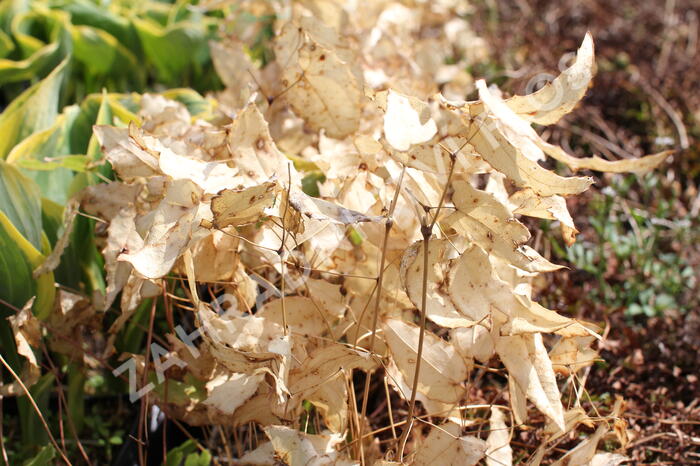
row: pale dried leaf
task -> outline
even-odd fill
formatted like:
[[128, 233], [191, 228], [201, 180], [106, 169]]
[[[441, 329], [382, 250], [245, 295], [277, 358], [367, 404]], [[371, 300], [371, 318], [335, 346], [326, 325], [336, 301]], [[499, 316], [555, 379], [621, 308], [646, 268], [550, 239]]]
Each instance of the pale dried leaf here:
[[54, 245], [52, 250], [43, 263], [33, 271], [33, 278], [36, 279], [44, 274], [54, 270], [58, 267], [61, 257], [65, 249], [68, 245], [73, 228], [75, 219], [78, 213], [79, 203], [77, 199], [72, 199], [65, 205], [63, 215], [63, 231]]
[[576, 407], [568, 410], [564, 413], [565, 425], [565, 429], [561, 430], [552, 420], [548, 421], [543, 432], [549, 435], [549, 441], [553, 441], [573, 431], [579, 424], [583, 424], [589, 427], [593, 427], [593, 423], [582, 407]]
[[493, 338], [490, 334], [489, 330], [480, 325], [467, 328], [456, 328], [451, 331], [451, 340], [458, 352], [468, 359], [474, 358], [484, 363], [488, 362], [495, 352]]
[[536, 145], [540, 138], [528, 123], [515, 114], [501, 99], [490, 92], [481, 79], [477, 84], [479, 95], [486, 109], [494, 119], [492, 123], [487, 122], [477, 128], [470, 137], [470, 143], [481, 156], [495, 169], [504, 174], [519, 187], [528, 188], [543, 196], [558, 195], [574, 195], [585, 191], [594, 181], [589, 177], [562, 177], [540, 166], [536, 161], [544, 159], [543, 151]]
[[342, 433], [346, 432], [348, 421], [348, 397], [346, 381], [342, 374], [339, 375], [325, 382], [314, 392], [306, 396], [307, 400], [314, 405], [321, 415], [325, 424], [332, 433]]
[[267, 182], [276, 176], [279, 182], [288, 183], [291, 174], [291, 185], [299, 186], [301, 179], [289, 160], [280, 152], [270, 135], [270, 131], [267, 122], [255, 104], [251, 103], [237, 114], [230, 127], [228, 133], [227, 142], [229, 154], [227, 156], [238, 170], [239, 176], [247, 180], [247, 184], [258, 184]]
[[98, 307], [104, 310], [110, 307], [117, 295], [125, 286], [133, 268], [130, 263], [117, 261], [117, 257], [124, 252], [140, 250], [143, 246], [143, 240], [136, 230], [135, 220], [136, 212], [132, 205], [119, 212], [110, 222], [107, 241], [102, 253], [105, 260], [105, 265], [107, 285], [104, 298]]
[[433, 427], [418, 449], [414, 464], [418, 466], [431, 466], [437, 464], [460, 466], [469, 466], [476, 465], [485, 456], [488, 444], [484, 441], [472, 436], [459, 436], [460, 425], [449, 423]]
[[264, 428], [265, 433], [270, 439], [276, 454], [289, 466], [310, 466], [335, 465], [340, 458], [335, 446], [343, 441], [343, 436], [338, 434], [326, 435], [317, 435], [305, 434], [292, 428], [283, 426], [269, 426]]
[[257, 448], [246, 453], [239, 459], [233, 459], [234, 464], [245, 466], [268, 466], [275, 463], [275, 451], [271, 442], [267, 441], [258, 446]]
[[[422, 360], [417, 389], [429, 399], [446, 403], [457, 403], [463, 395], [465, 390], [461, 383], [466, 379], [468, 368], [466, 363], [456, 351], [454, 347], [426, 330], [422, 355]], [[419, 328], [415, 325], [396, 319], [390, 319], [384, 322], [383, 327], [386, 341], [393, 358], [409, 386], [413, 385], [417, 355]]]
[[[447, 249], [451, 247], [447, 241], [441, 240], [434, 240], [429, 242], [428, 255], [428, 263], [426, 299], [426, 307], [427, 317], [438, 325], [449, 328], [465, 327], [474, 325], [471, 315], [460, 313], [453, 303], [451, 298], [444, 290], [447, 280]], [[422, 303], [423, 285], [423, 255], [424, 241], [418, 241], [405, 250], [401, 263], [401, 279], [408, 296], [416, 307], [420, 309]]]
[[295, 335], [310, 337], [319, 337], [323, 335], [329, 327], [325, 320], [321, 310], [316, 307], [314, 302], [311, 298], [298, 296], [274, 299], [265, 304], [263, 308], [255, 314], [258, 317], [263, 318], [280, 326], [283, 326], [284, 316], [286, 313], [286, 322], [289, 329]]
[[[486, 252], [477, 246], [472, 246], [461, 254], [450, 266], [448, 277], [448, 293], [456, 307], [465, 315], [474, 321], [481, 322], [485, 325], [490, 324], [485, 320], [489, 317], [498, 321], [504, 321], [517, 301], [516, 296], [508, 284], [498, 278], [493, 269]], [[492, 313], [494, 309], [498, 310]]]
[[190, 157], [177, 154], [167, 147], [160, 147], [159, 154], [159, 167], [161, 172], [174, 180], [188, 180], [195, 184], [206, 194], [214, 194], [219, 192], [229, 186], [235, 185], [241, 182], [242, 178], [236, 176], [238, 171], [229, 167], [224, 163], [220, 162], [203, 162]]
[[109, 221], [116, 217], [124, 209], [128, 209], [136, 204], [137, 198], [143, 187], [138, 184], [126, 184], [115, 181], [107, 183], [103, 183], [86, 187], [82, 193], [81, 202], [81, 207], [88, 213]]
[[516, 191], [508, 200], [513, 207], [514, 213], [543, 219], [558, 220], [561, 224], [562, 236], [567, 246], [571, 246], [575, 241], [578, 231], [569, 212], [564, 198], [556, 195], [550, 196], [540, 196], [528, 189]]
[[214, 376], [206, 383], [207, 397], [203, 403], [226, 415], [232, 414], [254, 394], [264, 377], [262, 373], [253, 374], [251, 375], [231, 373], [221, 373]]
[[[41, 341], [41, 328], [39, 320], [32, 314], [32, 307], [35, 298], [31, 298], [16, 314], [8, 318], [15, 341], [17, 354], [27, 360], [26, 364], [23, 368], [20, 377], [25, 387], [29, 388], [39, 381], [41, 374], [41, 368], [39, 367], [37, 359], [32, 348], [39, 348]], [[5, 396], [13, 396], [26, 395], [18, 380], [4, 385], [0, 380], [0, 397]]]
[[498, 235], [517, 246], [526, 242], [530, 239], [530, 234], [527, 228], [514, 218], [508, 207], [498, 200], [493, 195], [474, 188], [467, 182], [458, 180], [453, 183], [454, 191], [452, 199], [455, 206], [459, 211], [478, 221], [491, 231], [493, 235]]
[[437, 128], [434, 120], [432, 120], [429, 107], [417, 99], [403, 95], [390, 89], [383, 97], [386, 101], [386, 110], [383, 127], [385, 137], [388, 143], [395, 149], [401, 151], [406, 151], [414, 144], [427, 142], [436, 134]]
[[510, 242], [496, 234], [481, 222], [460, 212], [454, 212], [445, 219], [445, 226], [452, 228], [461, 235], [470, 239], [489, 254], [493, 254], [503, 259], [512, 265], [528, 272], [549, 272], [561, 269], [563, 266], [554, 264], [543, 257], [537, 251], [526, 245], [515, 246]]
[[525, 425], [528, 417], [527, 414], [527, 396], [524, 390], [515, 382], [515, 378], [509, 373], [508, 380], [508, 386], [511, 409], [513, 414], [514, 420], [517, 425]]
[[348, 225], [365, 222], [378, 222], [382, 220], [382, 217], [372, 217], [350, 209], [345, 208], [337, 204], [309, 196], [300, 190], [296, 189], [290, 192], [290, 206], [300, 213], [302, 218], [334, 223], [341, 225]]
[[489, 434], [486, 441], [488, 448], [486, 452], [486, 462], [487, 466], [508, 466], [512, 465], [513, 459], [513, 453], [510, 444], [510, 432], [505, 423], [505, 418], [502, 408], [495, 406], [491, 406], [491, 414], [489, 422]]
[[282, 68], [282, 82], [287, 88], [282, 96], [299, 116], [303, 118], [315, 130], [325, 129], [327, 135], [341, 139], [355, 132], [359, 126], [363, 98], [362, 82], [358, 79], [360, 74], [351, 68], [355, 65], [343, 60], [334, 49], [328, 48], [314, 38], [309, 30], [308, 22], [301, 26], [290, 22], [285, 25], [275, 41], [275, 50]]
[[581, 369], [592, 365], [599, 357], [598, 353], [589, 346], [594, 341], [594, 337], [564, 337], [553, 347], [549, 354], [555, 371], [564, 375], [569, 375], [576, 372]]
[[597, 452], [593, 457], [589, 463], [589, 466], [615, 466], [632, 461], [630, 458], [625, 456], [618, 453], [604, 452]]
[[101, 145], [101, 149], [107, 159], [122, 180], [131, 180], [137, 177], [145, 177], [155, 175], [159, 171], [157, 157], [138, 144], [129, 134], [129, 129], [125, 128], [119, 128], [103, 125], [98, 125], [93, 127], [94, 133]]
[[564, 414], [555, 375], [540, 333], [531, 334], [507, 337], [502, 337], [496, 340], [496, 350], [514, 381], [541, 412], [551, 419], [560, 429], [565, 430]]
[[333, 345], [317, 349], [297, 368], [293, 369], [290, 374], [290, 383], [289, 388], [291, 393], [300, 398], [304, 398], [306, 394], [314, 392], [323, 384], [340, 374], [356, 368], [368, 372], [376, 368], [379, 363], [367, 352], [340, 344]]
[[609, 428], [606, 423], [602, 423], [595, 432], [567, 453], [552, 465], [555, 466], [582, 466], [589, 465], [595, 455], [598, 444], [603, 437], [609, 430]]
[[265, 209], [272, 206], [275, 202], [278, 186], [275, 182], [267, 182], [252, 187], [236, 189], [225, 189], [218, 192], [212, 199], [211, 204], [211, 208], [214, 218], [213, 225], [217, 228], [223, 228], [230, 225], [237, 226], [257, 221], [263, 213]]
[[657, 153], [644, 156], [643, 157], [609, 161], [596, 156], [583, 158], [578, 158], [570, 155], [557, 146], [541, 141], [539, 144], [545, 153], [554, 159], [567, 165], [571, 170], [576, 171], [585, 169], [611, 173], [629, 173], [642, 174], [647, 173], [655, 169], [675, 152], [671, 150], [668, 150]]
[[586, 33], [583, 41], [577, 52], [576, 58], [573, 64], [565, 70], [555, 79], [534, 93], [522, 96], [514, 96], [506, 101], [509, 107], [523, 118], [541, 125], [549, 125], [555, 123], [564, 115], [570, 112], [585, 94], [593, 77], [595, 68], [593, 40], [590, 33]]

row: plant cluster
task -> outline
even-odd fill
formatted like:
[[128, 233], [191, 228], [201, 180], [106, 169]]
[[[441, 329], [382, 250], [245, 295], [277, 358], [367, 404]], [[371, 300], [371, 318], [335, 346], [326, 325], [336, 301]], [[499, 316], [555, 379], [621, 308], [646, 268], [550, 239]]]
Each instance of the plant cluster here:
[[46, 76], [62, 63], [67, 61], [70, 71], [61, 84], [63, 102], [79, 101], [87, 94], [101, 91], [105, 87], [113, 91], [143, 91], [155, 82], [167, 87], [192, 87], [200, 91], [217, 88], [219, 83], [212, 67], [208, 42], [217, 36], [219, 22], [226, 12], [222, 9], [206, 9], [183, 1], [175, 2], [121, 0], [102, 4], [88, 0], [69, 1], [59, 0], [7, 0], [0, 7], [0, 95], [6, 104], [25, 89], [26, 85]]
[[[528, 459], [532, 465], [554, 455], [554, 447], [583, 425], [596, 430], [559, 459], [556, 464], [620, 463], [621, 455], [597, 451], [599, 441], [612, 434], [623, 446], [626, 440], [621, 400], [608, 415], [591, 415], [584, 409], [585, 383], [576, 375], [599, 357], [591, 345], [600, 338], [598, 326], [561, 315], [533, 300], [533, 279], [560, 268], [527, 244], [531, 236], [520, 216], [559, 221], [563, 242], [573, 244], [578, 233], [564, 199], [587, 190], [591, 177], [558, 175], [539, 164], [549, 156], [574, 170], [649, 171], [661, 163], [669, 153], [613, 162], [594, 157], [576, 158], [544, 140], [531, 125], [553, 125], [582, 99], [594, 75], [593, 40], [586, 35], [569, 69], [535, 93], [503, 99], [497, 89], [477, 80], [478, 101], [459, 101], [473, 83], [465, 71], [479, 43], [451, 2], [368, 5], [362, 8], [321, 1], [303, 1], [284, 8], [275, 3], [248, 6], [255, 17], [277, 17], [272, 50], [253, 53], [259, 34], [211, 45], [212, 60], [226, 89], [210, 100], [188, 91], [125, 95], [103, 93], [53, 115], [50, 125], [32, 110], [38, 101], [56, 98], [64, 64], [20, 96], [0, 118], [12, 131], [2, 151], [0, 239], [12, 249], [0, 272], [4, 280], [35, 276], [32, 286], [2, 299], [17, 308], [5, 330], [16, 346], [14, 367], [24, 367], [22, 378], [2, 385], [2, 395], [19, 395], [30, 385], [43, 405], [56, 373], [43, 374], [35, 350], [48, 348], [67, 362], [95, 372], [111, 360], [132, 402], [155, 405], [169, 417], [194, 426], [218, 426], [235, 440], [235, 452], [224, 439], [221, 450], [244, 464], [392, 464], [513, 464], [512, 435], [543, 415], [542, 444]], [[487, 371], [507, 386], [489, 403], [474, 403], [472, 388]], [[368, 407], [383, 405], [388, 422], [378, 425]], [[208, 455], [190, 453], [191, 444], [176, 454], [207, 463]], [[84, 379], [75, 378], [74, 394], [85, 389]], [[562, 401], [562, 383], [574, 394]], [[50, 432], [53, 449], [65, 454]], [[82, 416], [73, 403], [73, 420]]]

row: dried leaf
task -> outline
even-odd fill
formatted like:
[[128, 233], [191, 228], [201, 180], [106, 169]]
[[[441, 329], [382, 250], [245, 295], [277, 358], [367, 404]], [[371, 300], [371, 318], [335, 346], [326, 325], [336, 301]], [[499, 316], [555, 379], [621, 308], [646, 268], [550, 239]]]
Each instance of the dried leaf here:
[[36, 279], [44, 274], [55, 270], [58, 266], [62, 255], [69, 242], [71, 233], [73, 229], [74, 221], [78, 213], [79, 204], [76, 198], [67, 203], [64, 208], [63, 221], [63, 231], [54, 246], [51, 252], [43, 263], [33, 271], [33, 278]]
[[154, 175], [159, 171], [157, 157], [142, 147], [130, 136], [128, 128], [118, 128], [102, 125], [98, 125], [93, 128], [95, 135], [101, 146], [102, 151], [114, 169], [122, 180], [132, 180], [137, 177], [145, 177]]
[[[470, 314], [464, 314], [459, 312], [449, 295], [445, 291], [447, 281], [447, 249], [452, 247], [446, 240], [434, 240], [429, 243], [428, 260], [429, 267], [427, 277], [426, 307], [427, 317], [438, 325], [449, 328], [473, 326], [474, 322]], [[422, 303], [423, 285], [423, 254], [424, 241], [418, 241], [406, 250], [402, 258], [401, 267], [401, 279], [408, 296], [416, 307], [420, 309]]]
[[238, 113], [228, 129], [227, 146], [229, 153], [225, 155], [238, 170], [239, 176], [245, 180], [247, 186], [268, 182], [276, 176], [281, 183], [288, 184], [290, 176], [292, 186], [300, 186], [301, 178], [291, 163], [279, 150], [272, 139], [267, 122], [255, 104], [251, 103]]
[[598, 353], [589, 346], [594, 341], [594, 337], [564, 337], [553, 347], [549, 354], [551, 360], [555, 371], [564, 375], [569, 375], [576, 372], [581, 369], [592, 365], [599, 357]]
[[334, 344], [327, 347], [319, 348], [297, 367], [291, 371], [289, 388], [291, 393], [301, 399], [305, 398], [306, 394], [314, 392], [322, 385], [343, 372], [359, 369], [369, 372], [378, 366], [377, 362], [369, 353], [340, 344]]
[[331, 432], [341, 434], [346, 432], [348, 420], [348, 398], [347, 385], [344, 377], [340, 374], [321, 385], [316, 391], [308, 395], [306, 399], [316, 407], [320, 413], [323, 419], [325, 424]]
[[460, 436], [460, 428], [458, 424], [449, 423], [433, 427], [417, 451], [414, 464], [418, 466], [428, 466], [438, 464], [444, 464], [464, 466], [476, 465], [485, 456], [488, 446], [486, 442], [475, 437], [469, 436]]
[[378, 99], [384, 99], [386, 110], [383, 127], [385, 138], [390, 145], [398, 151], [407, 151], [412, 145], [426, 142], [433, 138], [437, 131], [436, 123], [431, 117], [431, 112], [427, 105], [414, 98], [403, 95], [390, 89], [385, 96], [377, 96]]
[[567, 208], [565, 198], [556, 195], [550, 196], [539, 196], [528, 189], [518, 191], [509, 197], [509, 202], [513, 207], [514, 213], [545, 219], [558, 220], [561, 224], [562, 236], [568, 247], [574, 244], [578, 231], [575, 226], [572, 218]]
[[484, 81], [480, 80], [476, 83], [479, 90], [479, 95], [487, 111], [493, 116], [495, 125], [487, 123], [480, 126], [469, 139], [476, 150], [489, 164], [512, 180], [518, 187], [529, 188], [541, 196], [579, 194], [587, 189], [594, 181], [589, 177], [576, 177], [564, 178], [538, 165], [537, 160], [544, 160], [544, 153], [537, 143], [540, 139], [528, 123], [513, 112], [504, 102], [489, 91]]
[[495, 353], [493, 338], [488, 329], [480, 325], [477, 325], [469, 328], [456, 328], [451, 331], [450, 338], [458, 352], [464, 357], [468, 359], [476, 359], [486, 364]]
[[560, 398], [560, 394], [553, 369], [546, 350], [543, 343], [541, 333], [500, 338], [496, 340], [496, 350], [514, 381], [540, 411], [548, 417], [561, 429], [565, 429], [564, 413]]
[[565, 164], [574, 172], [583, 169], [593, 170], [611, 173], [628, 173], [643, 174], [654, 170], [670, 156], [675, 152], [671, 150], [668, 150], [638, 158], [634, 158], [612, 161], [606, 160], [596, 156], [583, 158], [578, 158], [570, 155], [557, 146], [552, 145], [542, 141], [540, 145], [544, 152], [552, 158]]
[[187, 247], [194, 233], [199, 227], [202, 217], [207, 212], [203, 209], [199, 209], [199, 192], [195, 185], [189, 180], [183, 179], [174, 181], [168, 186], [165, 196], [160, 202], [149, 219], [153, 222], [148, 227], [142, 247], [136, 250], [129, 250], [120, 254], [118, 260], [130, 263], [138, 273], [147, 278], [153, 279], [163, 277], [170, 271], [181, 254]]
[[603, 452], [599, 452], [594, 455], [589, 464], [589, 466], [615, 466], [632, 461], [631, 459], [625, 456], [618, 453]]
[[514, 96], [506, 101], [510, 109], [528, 121], [542, 125], [549, 125], [555, 123], [564, 115], [570, 112], [586, 93], [594, 74], [595, 68], [593, 39], [590, 33], [586, 33], [583, 41], [577, 52], [575, 62], [555, 79], [534, 93], [523, 96]]
[[315, 130], [325, 129], [327, 135], [336, 138], [341, 139], [355, 132], [359, 126], [364, 95], [359, 73], [353, 69], [353, 64], [344, 60], [326, 40], [321, 41], [313, 29], [322, 30], [324, 35], [333, 34], [328, 29], [309, 18], [300, 24], [286, 23], [275, 42], [275, 51], [282, 66], [282, 84], [288, 88], [282, 95], [296, 113], [301, 117]]
[[593, 423], [588, 416], [583, 408], [579, 407], [576, 407], [568, 410], [564, 413], [565, 425], [565, 429], [561, 430], [554, 422], [550, 421], [546, 424], [544, 431], [546, 434], [550, 435], [549, 441], [553, 441], [573, 431], [579, 424], [583, 424], [589, 427], [593, 427]]
[[[465, 392], [462, 382], [466, 379], [468, 368], [465, 362], [451, 345], [426, 330], [422, 356], [421, 370], [419, 376], [417, 390], [432, 400], [448, 403], [457, 403]], [[408, 385], [412, 386], [415, 373], [419, 332], [419, 327], [396, 319], [390, 319], [384, 322], [383, 329], [386, 341], [392, 356]]]
[[284, 319], [282, 315], [286, 314], [286, 322], [289, 329], [294, 335], [309, 337], [322, 337], [329, 327], [328, 323], [325, 319], [321, 309], [317, 308], [312, 298], [297, 296], [283, 298], [275, 299], [266, 303], [262, 309], [256, 313], [257, 317], [264, 318], [268, 322], [272, 322], [282, 327]]
[[[41, 329], [39, 321], [32, 313], [32, 308], [34, 297], [28, 303], [13, 316], [8, 318], [15, 341], [17, 354], [25, 358], [27, 362], [21, 373], [20, 377], [25, 387], [29, 388], [33, 385], [38, 382], [41, 375], [41, 371], [32, 347], [39, 348], [41, 340]], [[0, 396], [11, 396], [26, 395], [18, 381], [7, 384], [0, 383]]]
[[505, 417], [501, 408], [492, 405], [489, 426], [490, 431], [486, 441], [488, 448], [485, 453], [487, 466], [508, 466], [513, 464], [513, 453], [510, 444], [510, 433], [508, 428], [505, 423]]
[[317, 435], [305, 434], [292, 428], [283, 426], [269, 426], [264, 428], [265, 433], [270, 439], [276, 454], [289, 466], [330, 465], [343, 464], [342, 459], [335, 449], [335, 445], [339, 444], [343, 439], [342, 435], [335, 434], [329, 435]]
[[609, 428], [606, 423], [602, 423], [593, 434], [584, 440], [553, 464], [553, 466], [571, 466], [586, 465], [590, 464], [595, 454], [598, 443], [609, 430]]
[[223, 228], [230, 225], [236, 226], [257, 221], [263, 213], [265, 209], [272, 206], [275, 202], [278, 186], [275, 182], [267, 182], [265, 183], [247, 188], [235, 189], [225, 189], [220, 191], [212, 199], [211, 204], [211, 208], [214, 218], [213, 225], [217, 228]]
[[231, 415], [255, 393], [260, 383], [264, 378], [264, 374], [260, 373], [249, 375], [223, 372], [213, 376], [206, 384], [207, 396], [203, 403], [214, 408], [225, 415]]

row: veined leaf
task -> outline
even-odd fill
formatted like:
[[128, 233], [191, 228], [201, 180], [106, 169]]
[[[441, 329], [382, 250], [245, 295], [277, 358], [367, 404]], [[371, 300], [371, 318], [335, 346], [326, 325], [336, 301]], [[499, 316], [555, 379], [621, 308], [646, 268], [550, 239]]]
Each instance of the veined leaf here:
[[65, 60], [44, 79], [27, 90], [11, 103], [0, 116], [0, 132], [3, 136], [0, 140], [0, 158], [5, 158], [17, 143], [33, 133], [48, 128], [54, 121], [57, 116], [59, 95], [68, 60]]

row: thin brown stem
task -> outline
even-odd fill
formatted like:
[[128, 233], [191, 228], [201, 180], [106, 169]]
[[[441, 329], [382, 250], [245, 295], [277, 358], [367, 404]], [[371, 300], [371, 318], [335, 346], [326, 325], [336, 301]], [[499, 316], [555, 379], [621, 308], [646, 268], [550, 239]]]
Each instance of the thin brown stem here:
[[[146, 433], [147, 411], [146, 413], [148, 394], [141, 399], [138, 428], [138, 452], [139, 464], [142, 466], [146, 465], [146, 453], [144, 449], [144, 440], [143, 438]], [[142, 386], [145, 386], [148, 379], [149, 353], [153, 337], [153, 331], [156, 308], [156, 300], [154, 299], [152, 303], [148, 332], [147, 337], [146, 354], [144, 360], [144, 371], [142, 379]]]
[[[384, 276], [388, 243], [390, 233], [393, 226], [393, 215], [398, 199], [406, 168], [403, 166], [401, 171], [390, 207], [387, 213], [385, 225], [385, 232], [383, 237], [379, 271], [378, 272], [376, 290], [374, 311], [372, 325], [372, 332], [370, 337], [369, 348], [370, 355], [374, 353], [375, 344], [383, 281]], [[361, 419], [365, 418], [369, 395], [371, 378], [371, 372], [366, 374], [361, 411]], [[361, 423], [359, 427], [358, 437], [362, 437], [363, 424]], [[364, 455], [362, 451], [362, 444], [360, 441], [361, 459], [361, 463], [364, 464]], [[359, 329], [361, 322], [358, 322], [358, 329]]]
[[285, 219], [287, 218], [289, 203], [289, 199], [291, 188], [291, 166], [289, 162], [287, 166], [288, 172], [288, 182], [284, 210], [282, 220], [282, 233], [281, 244], [278, 252], [280, 263], [281, 282], [280, 286], [281, 290], [281, 297], [282, 317], [285, 337], [289, 334], [289, 330], [286, 310], [285, 295], [285, 270], [286, 264], [284, 260], [284, 246], [285, 248], [287, 230], [284, 226]]
[[433, 229], [438, 219], [448, 191], [454, 171], [456, 159], [456, 154], [459, 150], [450, 154], [451, 163], [446, 184], [442, 192], [439, 204], [429, 225], [427, 221], [427, 212], [422, 222], [421, 228], [421, 232], [423, 239], [423, 272], [422, 276], [421, 313], [421, 317], [415, 369], [414, 374], [406, 426], [403, 431], [399, 443], [398, 459], [402, 463], [405, 448], [413, 423], [418, 383], [421, 368], [427, 313], [427, 284], [429, 260], [429, 245]]
[[30, 403], [37, 414], [44, 428], [47, 433], [52, 444], [56, 450], [59, 453], [66, 464], [70, 465], [72, 464], [63, 451], [53, 435], [44, 417], [27, 387], [26, 386], [21, 379], [7, 362], [0, 353], [0, 363], [9, 371], [12, 376], [18, 383], [27, 396]]
[[400, 462], [403, 462], [403, 457], [406, 443], [413, 425], [413, 419], [415, 407], [418, 383], [422, 360], [422, 353], [424, 341], [427, 311], [426, 313], [427, 293], [427, 273], [429, 262], [429, 243], [431, 235], [431, 229], [426, 225], [422, 225], [421, 230], [423, 237], [423, 270], [422, 285], [421, 308], [421, 318], [416, 363], [413, 380], [406, 426], [403, 431], [399, 443], [398, 457]]

